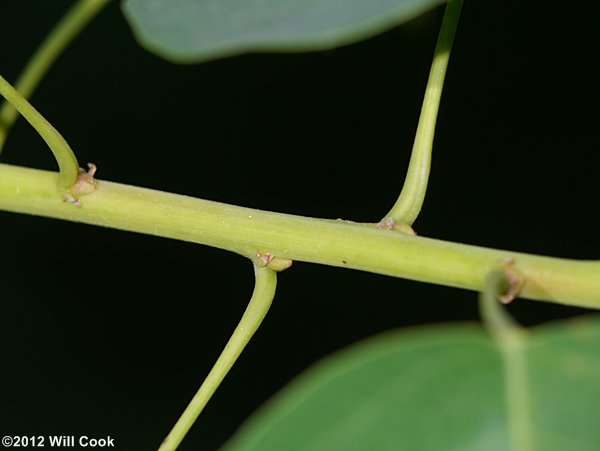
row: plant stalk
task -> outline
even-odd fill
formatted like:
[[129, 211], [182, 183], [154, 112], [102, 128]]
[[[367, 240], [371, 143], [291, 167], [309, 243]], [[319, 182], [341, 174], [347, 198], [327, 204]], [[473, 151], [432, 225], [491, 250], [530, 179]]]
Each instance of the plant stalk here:
[[527, 363], [527, 357], [525, 353], [527, 342], [527, 332], [514, 322], [500, 304], [499, 298], [505, 291], [508, 282], [501, 268], [490, 271], [486, 279], [485, 288], [480, 294], [480, 305], [481, 315], [502, 356], [504, 373], [504, 382], [506, 394], [507, 420], [508, 435], [511, 451], [535, 451], [530, 391]]
[[0, 210], [44, 216], [198, 243], [235, 252], [252, 259], [257, 253], [270, 253], [275, 257], [365, 271], [430, 283], [482, 291], [488, 271], [507, 261], [514, 261], [512, 268], [527, 281], [519, 297], [600, 309], [600, 261], [586, 261], [540, 256], [455, 243], [405, 234], [394, 230], [382, 229], [370, 224], [311, 218], [257, 210], [105, 181], [97, 181], [97, 189], [86, 196], [80, 208], [63, 202], [58, 192], [58, 173], [0, 164]]
[[30, 124], [38, 133], [46, 143], [52, 152], [57, 162], [60, 172], [56, 181], [60, 191], [59, 195], [61, 200], [67, 197], [70, 188], [76, 183], [79, 173], [79, 166], [76, 158], [71, 148], [63, 137], [17, 90], [0, 75], [0, 93]]
[[[53, 63], [68, 45], [110, 0], [78, 0], [55, 26], [31, 58], [15, 83], [16, 90], [24, 97], [28, 99], [32, 94]], [[0, 109], [0, 154], [10, 129], [19, 116], [17, 109], [9, 103], [4, 103]]]
[[176, 450], [212, 396], [261, 324], [269, 309], [275, 295], [277, 278], [276, 272], [266, 267], [259, 267], [255, 265], [254, 269], [256, 281], [253, 293], [247, 308], [217, 361], [193, 398], [171, 431], [161, 444], [159, 451], [172, 451]]
[[447, 4], [439, 34], [430, 71], [418, 124], [408, 169], [402, 190], [396, 202], [384, 219], [391, 218], [397, 223], [413, 224], [422, 209], [426, 193], [430, 171], [433, 145], [437, 117], [446, 73], [453, 43], [463, 3], [463, 0], [449, 0]]

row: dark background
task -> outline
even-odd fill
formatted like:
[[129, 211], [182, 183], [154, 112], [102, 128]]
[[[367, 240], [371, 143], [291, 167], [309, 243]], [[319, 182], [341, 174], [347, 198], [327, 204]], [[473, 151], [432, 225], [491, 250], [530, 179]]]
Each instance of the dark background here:
[[[68, 139], [81, 162], [94, 161], [100, 178], [246, 206], [301, 215], [374, 222], [390, 209], [402, 185], [441, 15], [441, 8], [368, 41], [331, 51], [291, 55], [250, 55], [193, 66], [177, 66], [151, 55], [137, 45], [114, 1], [58, 59], [31, 101]], [[253, 286], [251, 264], [233, 254], [187, 243], [76, 224], [1, 212], [0, 391], [0, 433], [114, 436], [118, 449], [154, 449], [160, 443], [211, 367], [243, 311]], [[454, 49], [439, 118], [430, 185], [424, 210], [414, 226], [420, 235], [493, 247], [564, 257], [598, 258], [598, 125], [600, 101], [597, 85], [598, 16], [588, 2], [510, 1], [466, 1]], [[221, 445], [258, 406], [316, 360], [364, 338], [389, 329], [451, 321], [477, 320], [476, 293], [298, 262], [280, 277], [276, 301], [263, 325], [180, 449], [211, 450]], [[0, 36], [2, 44], [1, 73], [13, 82], [26, 61], [71, 2], [27, 1], [3, 3]], [[56, 166], [42, 141], [22, 119], [13, 130], [0, 161], [51, 170]], [[527, 326], [587, 312], [579, 309], [521, 300], [510, 306], [517, 318]]]

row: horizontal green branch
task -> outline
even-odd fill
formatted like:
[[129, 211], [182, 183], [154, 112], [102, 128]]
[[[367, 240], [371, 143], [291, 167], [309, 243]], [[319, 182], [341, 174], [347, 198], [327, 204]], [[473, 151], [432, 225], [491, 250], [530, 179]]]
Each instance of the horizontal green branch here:
[[361, 270], [403, 278], [479, 291], [483, 289], [487, 272], [510, 259], [515, 260], [511, 268], [526, 279], [521, 297], [600, 309], [600, 261], [583, 261], [545, 257], [485, 248], [408, 235], [392, 230], [378, 228], [371, 224], [309, 218], [250, 209], [142, 188], [98, 180], [96, 191], [82, 198], [83, 205], [79, 207], [63, 202], [58, 190], [57, 173], [0, 164], [0, 209], [9, 211], [50, 217], [177, 239], [225, 249], [250, 257], [260, 253], [269, 253], [282, 258]]

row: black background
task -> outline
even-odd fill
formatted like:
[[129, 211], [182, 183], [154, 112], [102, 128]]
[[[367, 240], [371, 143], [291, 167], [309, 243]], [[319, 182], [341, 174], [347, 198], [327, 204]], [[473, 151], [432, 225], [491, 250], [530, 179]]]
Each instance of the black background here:
[[[394, 30], [364, 42], [331, 51], [291, 55], [250, 55], [191, 66], [173, 65], [138, 47], [114, 1], [61, 56], [32, 97], [33, 104], [63, 133], [82, 162], [93, 161], [99, 166], [98, 178], [165, 190], [234, 204], [302, 215], [374, 222], [390, 209], [402, 184], [442, 11], [442, 7]], [[1, 212], [0, 416], [1, 434], [83, 434], [114, 437], [119, 449], [154, 449], [160, 443], [211, 367], [245, 307], [253, 286], [251, 264], [220, 250], [153, 237]], [[564, 257], [598, 258], [598, 122], [600, 109], [596, 65], [599, 26], [592, 2], [466, 1], [454, 48], [439, 117], [430, 185], [424, 209], [414, 227], [421, 235], [493, 247]], [[475, 293], [334, 268], [298, 263], [280, 276], [277, 297], [267, 319], [180, 449], [211, 450], [219, 447], [257, 407], [314, 361], [361, 339], [389, 329], [442, 322], [478, 319]], [[5, 1], [0, 12], [1, 74], [12, 81], [70, 1]], [[13, 130], [0, 161], [52, 170], [55, 166], [50, 151], [22, 119]], [[527, 326], [587, 312], [578, 309], [521, 300], [510, 306], [517, 318]]]

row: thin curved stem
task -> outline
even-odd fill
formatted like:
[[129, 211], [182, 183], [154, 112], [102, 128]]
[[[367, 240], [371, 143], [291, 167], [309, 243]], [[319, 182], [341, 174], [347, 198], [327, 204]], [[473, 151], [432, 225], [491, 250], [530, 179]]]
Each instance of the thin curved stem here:
[[532, 419], [526, 355], [526, 331], [517, 325], [501, 306], [499, 300], [508, 287], [508, 281], [504, 272], [500, 269], [494, 269], [489, 272], [486, 278], [485, 289], [480, 294], [480, 307], [481, 315], [487, 327], [494, 338], [502, 355], [504, 370], [504, 379], [506, 395], [508, 432], [511, 451], [534, 451], [534, 447]]
[[402, 190], [396, 202], [384, 219], [392, 218], [396, 223], [403, 223], [412, 225], [422, 209], [426, 193], [431, 163], [431, 159], [436, 123], [443, 86], [451, 50], [462, 6], [464, 0], [448, 0], [433, 58], [411, 156], [407, 173]]
[[266, 267], [259, 267], [255, 265], [255, 286], [251, 299], [243, 316], [215, 364], [197, 392], [171, 431], [161, 444], [159, 451], [172, 451], [176, 449], [184, 438], [210, 399], [262, 322], [271, 305], [276, 289], [276, 272]]
[[76, 158], [71, 148], [63, 137], [17, 90], [0, 75], [0, 94], [15, 107], [18, 112], [29, 122], [44, 140], [50, 148], [59, 166], [59, 171], [58, 184], [63, 196], [67, 196], [71, 187], [76, 183], [79, 173], [79, 166]]
[[[16, 90], [25, 98], [29, 98], [32, 94], [53, 63], [66, 47], [110, 0], [78, 0], [55, 26], [31, 58], [15, 83]], [[0, 154], [10, 129], [18, 117], [18, 111], [9, 103], [4, 103], [0, 109]]]

